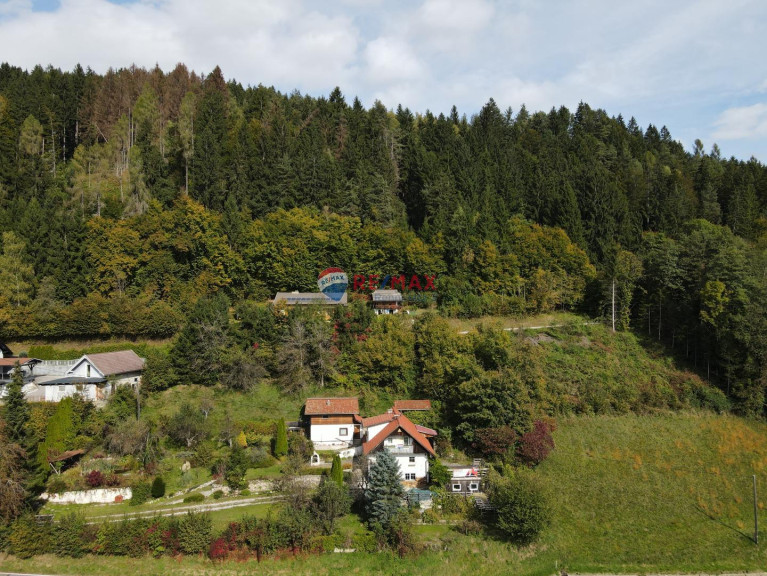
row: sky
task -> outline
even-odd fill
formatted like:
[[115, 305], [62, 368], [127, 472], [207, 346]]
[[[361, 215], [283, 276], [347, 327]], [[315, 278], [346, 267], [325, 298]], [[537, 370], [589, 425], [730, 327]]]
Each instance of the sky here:
[[698, 138], [707, 152], [717, 142], [723, 156], [767, 161], [767, 15], [767, 1], [751, 0], [393, 0], [0, 0], [0, 60], [29, 70], [37, 64], [71, 70], [78, 63], [99, 72], [132, 65], [172, 70], [179, 61], [203, 75], [219, 64], [226, 78], [248, 85], [270, 85], [285, 93], [295, 90], [314, 96], [327, 95], [338, 85], [350, 103], [356, 95], [368, 107], [377, 99], [392, 110], [399, 104], [416, 112], [448, 113], [453, 105], [470, 118], [492, 97], [503, 110], [509, 107], [516, 113], [524, 103], [530, 112], [566, 105], [572, 112], [581, 101], [612, 116], [635, 117], [640, 126], [664, 127], [690, 151]]

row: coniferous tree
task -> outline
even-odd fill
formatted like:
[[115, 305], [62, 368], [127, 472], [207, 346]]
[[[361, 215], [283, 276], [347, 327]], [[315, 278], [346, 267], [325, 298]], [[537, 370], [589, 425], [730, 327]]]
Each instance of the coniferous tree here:
[[21, 446], [25, 446], [26, 442], [26, 425], [29, 420], [29, 407], [22, 390], [23, 386], [23, 377], [20, 366], [17, 362], [13, 372], [12, 380], [7, 386], [7, 394], [4, 400], [3, 413], [4, 419], [6, 423], [6, 433], [9, 441], [13, 442]]
[[277, 427], [274, 448], [274, 453], [275, 457], [280, 458], [287, 455], [288, 449], [287, 430], [284, 418], [280, 418], [278, 422]]
[[344, 484], [342, 463], [339, 455], [335, 454], [333, 457], [330, 473], [330, 479], [337, 483], [340, 487]]
[[370, 467], [367, 486], [365, 493], [366, 511], [370, 525], [379, 524], [387, 528], [400, 512], [404, 490], [401, 483], [399, 466], [394, 456], [384, 450], [375, 454], [376, 461]]

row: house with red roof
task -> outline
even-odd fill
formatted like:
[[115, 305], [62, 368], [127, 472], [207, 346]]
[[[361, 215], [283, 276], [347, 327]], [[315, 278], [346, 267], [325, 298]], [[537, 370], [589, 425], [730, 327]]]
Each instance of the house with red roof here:
[[308, 427], [309, 437], [317, 448], [331, 449], [351, 447], [354, 443], [355, 438], [359, 439], [362, 420], [359, 415], [359, 405], [357, 397], [326, 397], [324, 398], [310, 398], [306, 400], [304, 411], [304, 420]]
[[393, 455], [398, 463], [403, 484], [415, 486], [420, 480], [428, 480], [429, 470], [429, 457], [437, 457], [431, 442], [436, 435], [436, 431], [415, 424], [403, 414], [397, 410], [391, 409], [387, 413], [362, 420], [364, 439], [362, 446], [362, 456], [368, 456], [369, 461], [375, 461], [375, 454], [386, 451]]

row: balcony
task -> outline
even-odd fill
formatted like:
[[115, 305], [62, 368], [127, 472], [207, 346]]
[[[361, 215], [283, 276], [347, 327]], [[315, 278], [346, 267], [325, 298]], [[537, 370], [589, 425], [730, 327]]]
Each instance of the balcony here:
[[412, 445], [408, 446], [402, 445], [388, 445], [383, 448], [388, 452], [395, 455], [409, 455], [415, 453], [414, 446]]

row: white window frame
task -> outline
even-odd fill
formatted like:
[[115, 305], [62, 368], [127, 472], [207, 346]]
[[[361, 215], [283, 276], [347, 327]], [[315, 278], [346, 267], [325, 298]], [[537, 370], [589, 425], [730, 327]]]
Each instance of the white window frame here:
[[461, 492], [462, 490], [462, 485], [459, 483], [453, 483], [452, 486], [452, 491], [455, 492]]
[[469, 483], [469, 490], [470, 492], [474, 492], [479, 491], [479, 483], [477, 482], [473, 482]]
[[339, 436], [349, 436], [348, 427], [342, 427], [340, 428], [339, 429]]

